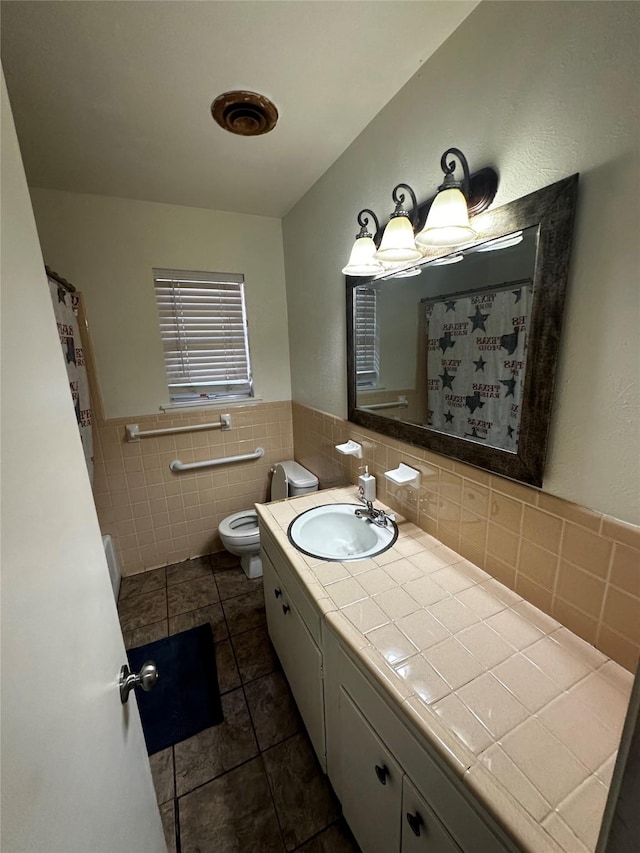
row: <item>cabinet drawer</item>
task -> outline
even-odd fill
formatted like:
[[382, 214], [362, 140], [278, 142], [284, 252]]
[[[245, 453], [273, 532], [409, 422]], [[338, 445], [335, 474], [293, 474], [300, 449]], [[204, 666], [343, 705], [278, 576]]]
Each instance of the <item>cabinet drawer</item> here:
[[263, 568], [265, 604], [269, 634], [278, 655], [308, 733], [322, 767], [326, 770], [323, 679], [322, 664], [322, 654], [308, 630], [301, 616], [268, 556], [263, 553]]

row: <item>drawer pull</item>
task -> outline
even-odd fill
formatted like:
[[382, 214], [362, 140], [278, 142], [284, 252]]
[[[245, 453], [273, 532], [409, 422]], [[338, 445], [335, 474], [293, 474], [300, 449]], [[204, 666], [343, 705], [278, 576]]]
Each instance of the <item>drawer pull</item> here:
[[279, 598], [282, 594], [282, 593], [281, 589], [277, 588], [274, 588], [274, 593], [276, 598]]
[[290, 610], [290, 605], [286, 604], [283, 604], [282, 607], [283, 613], [286, 615]]
[[406, 818], [408, 823], [412, 831], [416, 836], [420, 836], [421, 832], [421, 826], [425, 824], [420, 814], [416, 811], [415, 815], [407, 811]]
[[380, 766], [375, 764], [375, 771], [378, 778], [381, 784], [386, 785], [387, 777], [391, 774], [386, 766], [387, 765]]

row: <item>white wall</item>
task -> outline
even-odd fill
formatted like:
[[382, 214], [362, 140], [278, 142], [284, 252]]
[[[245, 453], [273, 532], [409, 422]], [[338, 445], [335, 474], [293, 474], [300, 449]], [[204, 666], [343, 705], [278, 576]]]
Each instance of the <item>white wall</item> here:
[[158, 413], [160, 405], [169, 403], [152, 278], [154, 267], [244, 274], [255, 392], [267, 402], [291, 399], [281, 220], [133, 200], [32, 188], [31, 195], [45, 262], [84, 292], [106, 418]]
[[[345, 284], [341, 272], [357, 229], [356, 216], [361, 207], [372, 207], [383, 219], [392, 211], [391, 190], [400, 180], [413, 185], [420, 201], [431, 196], [441, 180], [440, 155], [453, 144], [465, 151], [472, 170], [491, 164], [500, 172], [497, 206], [579, 171], [581, 175], [573, 257], [544, 491], [633, 522], [640, 521], [639, 341], [640, 297], [638, 284], [639, 254], [639, 57], [640, 5], [631, 2], [482, 2], [285, 218], [283, 225], [286, 265], [293, 399], [345, 418], [346, 414]], [[367, 72], [358, 85], [376, 85]]]

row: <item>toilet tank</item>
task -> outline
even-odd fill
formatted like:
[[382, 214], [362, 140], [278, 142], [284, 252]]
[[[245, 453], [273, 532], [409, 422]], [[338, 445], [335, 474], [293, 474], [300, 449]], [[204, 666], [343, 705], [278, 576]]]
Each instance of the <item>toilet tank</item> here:
[[318, 478], [298, 463], [292, 460], [288, 460], [277, 464], [274, 470], [271, 488], [271, 500], [278, 500], [311, 492], [318, 491]]

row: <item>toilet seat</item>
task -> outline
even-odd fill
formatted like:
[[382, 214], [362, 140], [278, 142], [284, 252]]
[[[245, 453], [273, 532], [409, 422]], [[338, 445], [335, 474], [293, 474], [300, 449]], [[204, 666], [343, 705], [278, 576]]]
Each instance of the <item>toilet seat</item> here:
[[[257, 512], [253, 509], [245, 509], [229, 516], [221, 521], [218, 528], [218, 533], [223, 546], [229, 553], [239, 556], [242, 569], [249, 579], [261, 577], [263, 573], [260, 546], [260, 533]], [[293, 460], [286, 460], [276, 464], [272, 471], [274, 475], [270, 498], [276, 500], [318, 490], [318, 478]]]
[[259, 545], [259, 529], [257, 512], [254, 510], [245, 510], [233, 514], [224, 519], [219, 526], [219, 535], [228, 539], [239, 545]]

